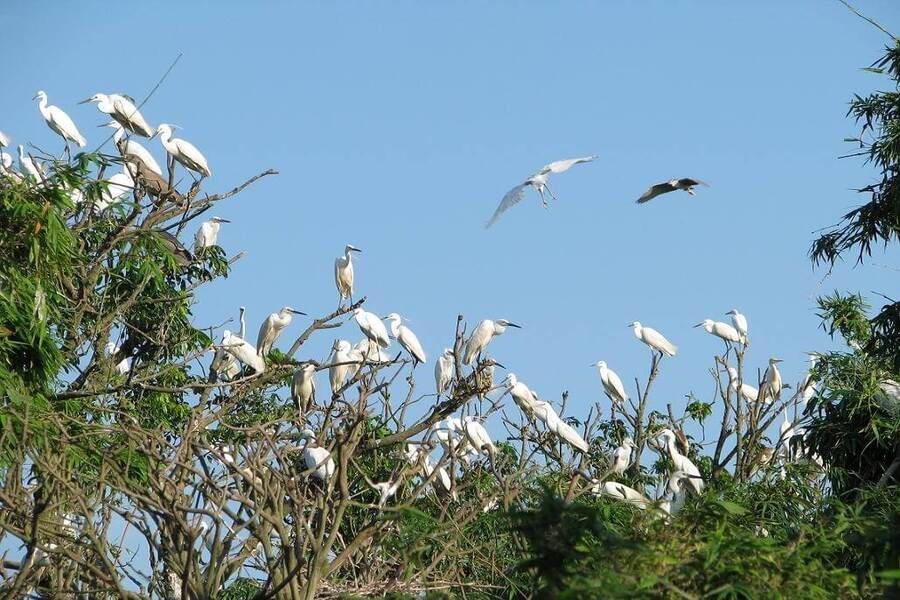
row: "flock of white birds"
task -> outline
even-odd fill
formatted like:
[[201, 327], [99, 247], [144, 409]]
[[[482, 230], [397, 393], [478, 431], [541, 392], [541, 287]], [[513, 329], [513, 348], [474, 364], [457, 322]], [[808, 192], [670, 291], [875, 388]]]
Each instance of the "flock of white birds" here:
[[[98, 93], [87, 99], [112, 120], [102, 125], [115, 129], [113, 139], [124, 160], [122, 171], [108, 178], [106, 193], [94, 209], [102, 210], [133, 191], [138, 168], [161, 176], [163, 171], [150, 152], [131, 136], [159, 137], [171, 170], [176, 162], [201, 178], [212, 175], [206, 157], [188, 141], [172, 137], [172, 125], [150, 126], [130, 96]], [[332, 394], [341, 394], [364, 366], [392, 361], [385, 351], [394, 340], [410, 358], [413, 368], [428, 361], [424, 346], [396, 311], [383, 317], [356, 307], [352, 316], [363, 337], [354, 345], [345, 340], [335, 340], [327, 367]], [[224, 331], [210, 368], [221, 381], [232, 381], [249, 368], [251, 377], [266, 371], [266, 357], [300, 311], [286, 305], [261, 323], [255, 346], [246, 339], [245, 308], [240, 307], [240, 332]], [[641, 508], [656, 507], [668, 512], [676, 511], [688, 489], [698, 492], [704, 487], [698, 467], [678, 449], [675, 433], [667, 428], [655, 435], [656, 450], [667, 453], [675, 468], [669, 477], [666, 496], [655, 501], [615, 480], [594, 481], [593, 492], [617, 498]], [[438, 439], [444, 452], [456, 457], [464, 468], [483, 455], [493, 460], [496, 448], [480, 417], [450, 416], [432, 425], [425, 437]], [[559, 416], [552, 404], [543, 400], [511, 371], [501, 384], [528, 420], [539, 423], [574, 452], [587, 453], [590, 445], [577, 430]], [[505, 319], [485, 319], [478, 323], [464, 344], [461, 365], [475, 366], [493, 389], [493, 368], [502, 365], [484, 354], [493, 339], [520, 325]], [[545, 193], [557, 200], [548, 186], [550, 175], [567, 171], [575, 165], [592, 161], [593, 156], [553, 161], [507, 193], [486, 226], [492, 225], [503, 212], [521, 201], [528, 186], [535, 189], [547, 207]], [[750, 403], [778, 401], [783, 385], [777, 358], [771, 358], [759, 389], [741, 380], [735, 368], [727, 366], [729, 389]], [[446, 460], [434, 461], [426, 439], [406, 445], [406, 460], [444, 492], [452, 492], [452, 475], [445, 467]], [[63, 139], [67, 155], [70, 142], [82, 148], [88, 143], [71, 118], [57, 106], [48, 104], [48, 95], [41, 90], [34, 96], [46, 125]], [[42, 163], [18, 145], [18, 170], [13, 167], [13, 157], [5, 151], [11, 139], [0, 131], [0, 176], [40, 183], [45, 175]], [[697, 325], [729, 346], [749, 344], [747, 318], [736, 309], [729, 311], [731, 323], [705, 319]], [[318, 362], [308, 361], [295, 371], [290, 392], [299, 410], [305, 411], [315, 399]], [[336, 470], [329, 451], [317, 445], [315, 433], [306, 428], [304, 458], [312, 475], [326, 483]], [[349, 243], [334, 263], [334, 277], [340, 303], [354, 297], [354, 254], [362, 251]], [[615, 409], [623, 410], [629, 398], [621, 379], [603, 360], [595, 363], [603, 389]], [[636, 338], [662, 357], [675, 357], [679, 349], [661, 333], [636, 321], [630, 324]], [[457, 359], [449, 347], [440, 354], [434, 369], [436, 397], [452, 393]], [[695, 186], [707, 184], [692, 178], [679, 178], [651, 186], [638, 200], [639, 204], [665, 193], [681, 189], [693, 195]], [[610, 457], [607, 475], [622, 476], [633, 463], [634, 441], [626, 437]], [[217, 244], [220, 226], [229, 221], [215, 216], [201, 225], [194, 238], [195, 251]], [[397, 492], [400, 481], [369, 483], [380, 495], [380, 507]], [[115, 366], [120, 375], [130, 371], [131, 361], [126, 357]], [[218, 449], [224, 462], [235, 462], [230, 447]], [[781, 429], [782, 438], [796, 433], [786, 417]], [[807, 400], [813, 393], [808, 379], [798, 399]], [[118, 354], [118, 347], [112, 342], [104, 349], [108, 355]]]

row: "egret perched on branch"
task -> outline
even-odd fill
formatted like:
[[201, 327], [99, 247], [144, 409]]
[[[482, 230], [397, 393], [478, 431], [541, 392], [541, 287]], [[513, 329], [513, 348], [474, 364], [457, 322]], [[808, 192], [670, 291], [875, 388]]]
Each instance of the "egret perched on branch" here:
[[594, 366], [597, 368], [604, 390], [615, 406], [622, 407], [629, 397], [625, 391], [624, 385], [618, 375], [607, 366], [606, 362], [601, 360], [596, 362]]
[[115, 129], [113, 140], [120, 153], [129, 162], [140, 162], [148, 169], [161, 176], [162, 172], [161, 168], [150, 152], [143, 146], [137, 142], [129, 139], [125, 137], [125, 132], [121, 125], [116, 121], [112, 121], [104, 125]]
[[391, 334], [412, 357], [414, 367], [418, 362], [427, 363], [427, 357], [417, 337], [410, 329], [401, 323], [401, 316], [397, 313], [391, 313], [385, 317], [390, 323]]
[[371, 341], [383, 348], [389, 347], [390, 343], [386, 327], [376, 315], [357, 307], [353, 312], [356, 321], [363, 334]]
[[800, 387], [800, 400], [804, 405], [817, 394], [816, 384], [817, 383], [813, 378], [813, 369], [819, 360], [819, 356], [815, 354], [808, 354], [809, 368]]
[[101, 193], [101, 198], [95, 204], [97, 210], [102, 211], [112, 204], [118, 202], [130, 193], [134, 191], [135, 185], [130, 173], [126, 170], [122, 171], [114, 174], [105, 181], [106, 187]]
[[391, 481], [375, 483], [371, 482], [366, 478], [372, 488], [379, 493], [379, 500], [378, 504], [379, 508], [384, 507], [388, 499], [396, 494], [402, 481], [399, 478], [395, 481]]
[[303, 458], [306, 469], [312, 471], [312, 476], [318, 479], [324, 483], [334, 475], [336, 468], [335, 463], [328, 450], [318, 446], [314, 433], [309, 429], [302, 431], [302, 435], [307, 442], [303, 451]]
[[47, 104], [48, 100], [45, 91], [39, 90], [34, 97], [38, 102], [39, 109], [48, 126], [55, 132], [63, 138], [67, 149], [70, 141], [75, 143], [80, 147], [86, 146], [86, 140], [81, 134], [72, 120], [66, 113], [56, 106]]
[[769, 398], [777, 402], [780, 398], [781, 390], [783, 386], [783, 380], [777, 366], [783, 360], [776, 358], [770, 358], [767, 370], [764, 375], [760, 391], [765, 398]]
[[375, 365], [390, 362], [391, 358], [378, 344], [366, 338], [362, 338], [353, 348], [351, 352], [352, 359], [359, 361], [360, 365], [357, 370], [362, 368], [363, 364], [370, 364]]
[[683, 471], [687, 476], [690, 485], [697, 493], [701, 492], [704, 485], [699, 470], [693, 462], [686, 456], [680, 453], [675, 443], [676, 437], [673, 431], [669, 429], [663, 429], [656, 436], [664, 439], [669, 455], [675, 466], [676, 470]]
[[14, 162], [13, 156], [6, 152], [0, 149], [0, 175], [16, 178], [20, 178], [19, 174], [12, 170], [13, 160]]
[[284, 306], [279, 312], [270, 314], [262, 324], [259, 330], [257, 346], [259, 356], [265, 356], [270, 352], [274, 343], [285, 328], [289, 326], [292, 321], [294, 314], [306, 316], [306, 313], [296, 310], [289, 306]]
[[707, 318], [693, 327], [703, 327], [705, 331], [727, 342], [740, 343], [743, 338], [736, 329], [727, 323], [715, 321]]
[[37, 182], [42, 182], [44, 178], [42, 164], [37, 160], [25, 153], [24, 146], [20, 145], [18, 147], [18, 157], [20, 168], [22, 174], [33, 179]]
[[595, 160], [595, 155], [577, 158], [561, 160], [549, 163], [526, 180], [510, 190], [503, 198], [491, 218], [486, 224], [486, 228], [490, 227], [507, 210], [521, 201], [524, 196], [525, 189], [530, 186], [536, 189], [540, 195], [543, 205], [548, 206], [544, 193], [545, 190], [555, 201], [559, 201], [548, 186], [548, 181], [551, 174], [557, 174], [568, 170], [574, 165]]
[[634, 445], [633, 440], [629, 437], [625, 437], [621, 445], [614, 450], [610, 458], [610, 470], [617, 475], [622, 475], [631, 464], [632, 456]]
[[225, 349], [242, 363], [251, 367], [256, 374], [261, 373], [265, 371], [265, 362], [254, 347], [247, 341], [228, 330], [223, 331], [222, 345]]
[[[740, 395], [743, 400], [747, 402], [758, 402], [759, 392], [757, 388], [745, 382], [741, 382]], [[727, 370], [729, 374], [729, 383], [728, 387], [731, 392], [733, 392], [737, 389], [738, 373], [734, 367], [728, 366]]]
[[172, 127], [168, 124], [160, 124], [157, 129], [157, 133], [160, 137], [162, 143], [167, 152], [172, 158], [180, 163], [187, 169], [194, 171], [204, 176], [211, 176], [211, 172], [204, 156], [193, 144], [182, 139], [172, 137]]
[[353, 364], [349, 364], [359, 359], [354, 356], [350, 342], [343, 340], [336, 340], [332, 347], [332, 357], [331, 364], [329, 368], [329, 377], [332, 393], [337, 393], [344, 385], [350, 376], [351, 372], [355, 371]]
[[2, 131], [0, 131], [0, 148], [6, 147], [10, 147], [11, 140], [9, 136]]
[[[131, 369], [131, 357], [126, 357], [116, 364], [116, 369], [119, 375], [126, 375]], [[120, 346], [111, 341], [106, 344], [105, 351], [106, 355], [110, 357], [114, 356], [120, 352]]]
[[195, 236], [195, 243], [194, 247], [196, 252], [200, 250], [217, 244], [217, 238], [220, 227], [222, 223], [230, 223], [230, 221], [220, 217], [216, 216], [202, 223]]
[[686, 191], [689, 195], [694, 195], [694, 188], [698, 185], [702, 185], [708, 187], [708, 184], [700, 180], [692, 178], [678, 178], [651, 186], [637, 201], [637, 203], [645, 203], [662, 194], [678, 190]]
[[462, 419], [462, 431], [477, 452], [487, 451], [492, 457], [496, 449], [487, 431], [480, 421], [472, 416], [467, 416]]
[[435, 366], [435, 374], [436, 390], [438, 397], [447, 391], [454, 376], [455, 368], [453, 352], [450, 348], [445, 348], [436, 361]]
[[607, 481], [600, 484], [595, 484], [592, 488], [592, 492], [598, 496], [606, 496], [621, 500], [642, 510], [649, 508], [652, 504], [651, 500], [636, 490], [623, 484], [613, 481]]
[[153, 136], [153, 129], [142, 116], [132, 99], [122, 94], [108, 94], [98, 93], [78, 103], [83, 104], [90, 102], [96, 103], [98, 110], [110, 116], [121, 126], [131, 132], [148, 138]]
[[343, 255], [336, 258], [335, 263], [335, 282], [341, 299], [352, 299], [353, 294], [354, 276], [354, 270], [352, 262], [352, 252], [362, 252], [359, 248], [352, 246], [354, 245], [346, 244]]
[[494, 337], [503, 334], [508, 327], [521, 328], [521, 326], [504, 319], [491, 320], [485, 319], [480, 322], [473, 331], [466, 344], [462, 361], [466, 364], [472, 364], [476, 357], [482, 353]]
[[741, 313], [736, 309], [733, 309], [725, 315], [730, 315], [733, 326], [741, 337], [741, 343], [747, 345], [749, 344], [748, 331], [748, 322], [746, 316]]
[[[230, 380], [237, 376], [240, 370], [237, 359], [222, 347], [217, 348], [211, 365], [211, 369], [216, 376], [225, 378]], [[238, 335], [242, 339], [244, 338], [246, 329], [245, 324], [245, 307], [241, 306], [239, 310], [240, 331]]]
[[316, 387], [315, 380], [316, 364], [312, 362], [308, 362], [295, 371], [292, 381], [291, 390], [291, 395], [297, 407], [298, 411], [301, 415], [305, 413], [311, 403], [315, 401]]
[[652, 348], [654, 350], [666, 355], [675, 356], [677, 352], [677, 347], [669, 341], [661, 334], [657, 331], [651, 328], [642, 326], [640, 322], [636, 321], [627, 325], [632, 328], [636, 338]]
[[553, 407], [547, 402], [539, 400], [534, 392], [529, 389], [524, 383], [518, 381], [514, 373], [509, 373], [506, 378], [506, 383], [514, 400], [529, 418], [536, 418], [544, 423], [548, 430], [552, 432], [565, 442], [574, 448], [586, 453], [590, 445], [580, 436], [577, 431], [560, 418]]

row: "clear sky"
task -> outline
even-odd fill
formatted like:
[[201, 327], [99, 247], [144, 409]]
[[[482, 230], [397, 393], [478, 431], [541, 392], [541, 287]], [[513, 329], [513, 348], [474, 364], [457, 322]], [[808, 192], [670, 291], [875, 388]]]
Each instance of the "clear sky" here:
[[[185, 55], [142, 112], [151, 123], [171, 122], [207, 155], [213, 172], [207, 190], [221, 191], [270, 166], [281, 171], [215, 210], [234, 223], [224, 226], [218, 240], [231, 253], [248, 250], [229, 278], [205, 287], [195, 311], [198, 326], [219, 323], [246, 305], [252, 337], [264, 316], [286, 303], [317, 316], [334, 309], [333, 259], [349, 241], [365, 251], [356, 264], [357, 287], [376, 313], [401, 312], [422, 341], [430, 359], [417, 378], [424, 392], [433, 390], [431, 361], [451, 340], [458, 312], [471, 320], [504, 316], [525, 326], [494, 342], [494, 354], [540, 394], [552, 399], [568, 388], [576, 414], [603, 396], [592, 362], [604, 358], [633, 389], [633, 376], [646, 374], [649, 353], [625, 325], [636, 319], [659, 330], [682, 348], [676, 359], [667, 360], [655, 390], [655, 407], [713, 390], [706, 372], [721, 344], [691, 325], [738, 307], [751, 321], [750, 367], [762, 366], [770, 355], [783, 357], [786, 379], [795, 382], [805, 369], [805, 352], [830, 346], [815, 314], [814, 297], [837, 288], [897, 295], [897, 252], [876, 256], [864, 269], [841, 263], [825, 281], [805, 257], [815, 232], [864, 199], [850, 190], [876, 177], [857, 160], [836, 158], [852, 149], [842, 140], [858, 130], [844, 115], [852, 93], [867, 93], [887, 81], [861, 70], [880, 56], [887, 37], [831, 0], [741, 4], [718, 2], [371, 2], [41, 3], [17, 1], [0, 4], [5, 60], [0, 61], [0, 130], [48, 149], [60, 147], [30, 99], [39, 88], [74, 118], [94, 146], [108, 135], [94, 106], [75, 103], [96, 92], [123, 92], [142, 99], [180, 51]], [[482, 226], [506, 191], [548, 161], [587, 154], [600, 157], [552, 180], [559, 202], [546, 212], [532, 193], [488, 232]], [[711, 183], [693, 198], [679, 192], [638, 207], [634, 201], [649, 184], [679, 176], [695, 176]], [[900, 5], [894, 0], [858, 0], [857, 8], [900, 33]], [[323, 335], [303, 355], [322, 359], [336, 334], [356, 342], [360, 334], [353, 323]], [[163, 155], [158, 139], [148, 143], [159, 160]]]

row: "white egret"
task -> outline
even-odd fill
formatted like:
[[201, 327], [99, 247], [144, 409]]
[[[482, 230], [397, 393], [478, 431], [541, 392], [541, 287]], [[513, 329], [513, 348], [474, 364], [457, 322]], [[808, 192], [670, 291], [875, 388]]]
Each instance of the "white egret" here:
[[748, 331], [748, 322], [746, 316], [741, 313], [736, 309], [735, 308], [725, 314], [730, 315], [733, 326], [737, 331], [741, 338], [741, 343], [747, 345], [749, 344]]
[[467, 416], [462, 419], [462, 432], [478, 453], [485, 451], [492, 456], [496, 449], [486, 429], [480, 421], [472, 416]]
[[525, 189], [530, 186], [537, 190], [544, 206], [548, 206], [544, 193], [545, 190], [555, 201], [559, 201], [548, 186], [548, 181], [551, 174], [557, 174], [568, 170], [574, 165], [594, 160], [597, 156], [586, 156], [577, 158], [554, 161], [545, 166], [526, 180], [510, 190], [503, 198], [491, 218], [486, 224], [486, 228], [490, 227], [507, 210], [521, 201], [524, 196]]
[[254, 470], [248, 466], [239, 467], [232, 453], [232, 448], [229, 446], [225, 446], [220, 449], [222, 456], [222, 461], [240, 474], [243, 478], [254, 486], [261, 486], [263, 482], [261, 478], [257, 476]]
[[421, 344], [415, 334], [409, 328], [402, 324], [400, 315], [396, 313], [391, 313], [385, 317], [390, 323], [390, 329], [392, 337], [412, 356], [414, 368], [418, 362], [427, 363], [427, 357]]
[[[740, 395], [743, 400], [747, 402], [758, 402], [759, 392], [757, 388], [745, 382], [741, 382]], [[737, 388], [738, 376], [737, 370], [733, 367], [727, 367], [729, 378], [728, 390], [733, 393]]]
[[449, 416], [432, 425], [426, 438], [436, 437], [447, 452], [459, 456], [467, 452], [468, 442], [464, 436], [462, 420], [458, 417], [453, 416]]
[[306, 315], [306, 313], [296, 310], [289, 306], [284, 306], [279, 312], [270, 314], [262, 324], [259, 330], [257, 344], [257, 349], [260, 356], [266, 356], [271, 350], [274, 343], [285, 328], [289, 326], [292, 321], [294, 315]]
[[157, 133], [166, 151], [172, 158], [180, 163], [187, 169], [194, 171], [204, 176], [211, 176], [211, 172], [204, 156], [193, 144], [182, 139], [172, 137], [172, 127], [167, 124], [160, 124], [157, 129]]
[[776, 358], [770, 358], [768, 367], [764, 375], [760, 391], [766, 399], [770, 399], [777, 402], [780, 398], [781, 390], [783, 386], [783, 380], [777, 366], [783, 360]]
[[242, 363], [250, 367], [256, 373], [261, 373], [265, 371], [265, 363], [261, 356], [257, 353], [257, 349], [251, 344], [241, 337], [234, 334], [228, 330], [223, 331], [222, 345], [225, 349]]
[[10, 147], [11, 140], [9, 136], [2, 131], [0, 131], [0, 148], [5, 147]]
[[378, 504], [379, 508], [384, 507], [388, 499], [394, 496], [400, 487], [401, 482], [399, 479], [395, 481], [391, 481], [375, 483], [370, 483], [371, 487], [377, 492], [379, 493], [379, 500]]
[[370, 340], [382, 348], [390, 347], [390, 343], [386, 327], [376, 315], [357, 307], [353, 312], [356, 321], [363, 334]]
[[614, 450], [610, 458], [610, 464], [609, 469], [617, 475], [621, 475], [627, 470], [631, 463], [634, 444], [633, 440], [629, 437], [625, 437], [621, 445]]
[[315, 379], [316, 367], [315, 363], [308, 362], [295, 371], [292, 381], [291, 390], [292, 398], [297, 406], [298, 412], [302, 415], [308, 408], [311, 403], [315, 402], [316, 386]]
[[349, 342], [344, 340], [337, 340], [332, 347], [332, 357], [331, 364], [329, 368], [329, 377], [332, 393], [337, 393], [345, 384], [354, 368], [353, 364], [347, 364], [358, 360], [353, 354], [352, 348]]
[[[219, 377], [223, 377], [228, 380], [232, 379], [238, 375], [240, 371], [240, 367], [236, 358], [222, 347], [218, 347], [215, 352], [211, 367], [212, 371]], [[242, 340], [245, 336], [245, 307], [239, 306], [239, 315], [240, 329], [239, 336]]]
[[815, 354], [808, 354], [809, 368], [800, 387], [799, 391], [800, 395], [799, 399], [804, 405], [817, 394], [817, 390], [816, 386], [817, 382], [813, 378], [813, 369], [819, 360], [819, 356]]
[[33, 99], [38, 100], [39, 109], [48, 126], [55, 132], [63, 138], [67, 148], [70, 141], [75, 143], [80, 147], [86, 146], [86, 140], [81, 134], [72, 120], [66, 113], [56, 106], [47, 104], [48, 100], [47, 95], [43, 90], [39, 90], [35, 95]]
[[222, 223], [230, 223], [230, 221], [220, 217], [216, 216], [202, 223], [195, 235], [195, 243], [194, 247], [196, 252], [200, 250], [217, 244], [217, 236]]
[[878, 387], [878, 391], [875, 395], [875, 399], [879, 406], [889, 414], [894, 417], [900, 416], [900, 383], [892, 379], [887, 378], [879, 382]]
[[592, 492], [598, 496], [606, 496], [620, 500], [632, 505], [644, 511], [653, 505], [652, 501], [641, 493], [630, 487], [614, 481], [606, 481], [601, 484], [595, 484], [592, 488]]
[[654, 185], [640, 196], [636, 203], [645, 203], [662, 194], [678, 190], [686, 191], [689, 195], [694, 195], [694, 188], [698, 185], [702, 185], [708, 187], [708, 184], [700, 180], [692, 178], [678, 178]]
[[7, 176], [15, 177], [19, 175], [12, 170], [12, 166], [14, 161], [13, 156], [6, 152], [0, 149], [0, 175]]
[[[131, 357], [124, 357], [116, 366], [117, 374], [123, 375], [127, 374], [131, 369]], [[105, 348], [106, 355], [111, 357], [120, 352], [120, 346], [109, 340]]]
[[37, 182], [42, 182], [44, 178], [42, 163], [25, 153], [24, 146], [20, 145], [18, 147], [18, 157], [21, 173], [27, 177], [31, 177]]
[[135, 189], [135, 184], [131, 175], [126, 169], [122, 171], [114, 174], [104, 181], [106, 185], [102, 191], [100, 199], [95, 202], [95, 209], [101, 212], [111, 205], [120, 201]]
[[435, 366], [435, 374], [436, 390], [438, 397], [447, 391], [454, 376], [455, 368], [453, 352], [450, 348], [445, 348], [436, 361]]
[[113, 121], [106, 124], [105, 126], [115, 129], [113, 140], [116, 146], [126, 161], [133, 163], [140, 162], [148, 169], [161, 176], [162, 172], [161, 168], [150, 152], [143, 146], [137, 142], [125, 137], [125, 131], [118, 122]]
[[485, 319], [480, 322], [473, 331], [466, 344], [462, 361], [466, 364], [471, 364], [485, 349], [494, 337], [502, 334], [506, 331], [508, 327], [521, 328], [521, 326], [504, 319], [491, 320]]
[[302, 436], [306, 439], [306, 444], [303, 451], [303, 458], [306, 469], [312, 471], [312, 476], [323, 482], [327, 482], [334, 474], [336, 469], [335, 463], [328, 450], [319, 446], [312, 431], [307, 429], [302, 432]]
[[632, 328], [634, 333], [635, 337], [650, 347], [654, 350], [666, 355], [675, 356], [678, 348], [657, 331], [651, 328], [642, 326], [640, 322], [636, 321], [627, 325]]
[[791, 440], [797, 433], [792, 423], [788, 418], [787, 410], [783, 414], [783, 421], [779, 427], [779, 439], [784, 457], [790, 460], [792, 457], [791, 444]]
[[130, 98], [121, 94], [108, 94], [98, 93], [78, 103], [83, 104], [90, 102], [96, 103], [98, 110], [114, 119], [119, 125], [135, 134], [149, 138], [153, 136], [153, 129], [146, 121]]
[[629, 397], [619, 376], [607, 366], [606, 362], [601, 360], [596, 362], [594, 366], [596, 367], [600, 377], [605, 392], [615, 406], [622, 407]]
[[737, 329], [726, 323], [712, 320], [707, 318], [693, 327], [702, 327], [706, 332], [718, 337], [726, 342], [739, 343], [743, 340]]
[[353, 348], [351, 352], [352, 359], [360, 362], [359, 369], [365, 364], [381, 364], [390, 362], [391, 358], [378, 344], [366, 338], [362, 338]]
[[664, 429], [656, 435], [664, 439], [670, 457], [674, 464], [676, 470], [682, 471], [686, 474], [689, 484], [697, 493], [701, 492], [704, 484], [699, 470], [693, 462], [686, 456], [680, 453], [675, 443], [676, 437], [673, 431], [669, 429]]
[[690, 481], [690, 477], [683, 471], [677, 470], [671, 473], [667, 484], [668, 492], [671, 496], [671, 500], [669, 503], [667, 512], [670, 514], [676, 514], [683, 506], [685, 501], [686, 493], [684, 486], [684, 481]]
[[517, 380], [515, 374], [509, 373], [506, 378], [506, 384], [514, 400], [517, 404], [529, 418], [536, 418], [544, 423], [548, 430], [552, 432], [565, 442], [574, 448], [583, 452], [587, 452], [589, 445], [578, 432], [559, 417], [552, 405], [547, 402], [539, 400], [534, 392], [529, 389], [524, 383]]
[[423, 470], [426, 478], [431, 479], [433, 473], [438, 472], [433, 482], [434, 489], [438, 491], [438, 482], [445, 492], [453, 492], [452, 487], [452, 481], [450, 476], [444, 466], [437, 466], [429, 454], [425, 454], [423, 458]]
[[352, 299], [353, 294], [354, 276], [354, 270], [352, 262], [352, 252], [362, 252], [359, 248], [354, 247], [353, 245], [347, 244], [344, 250], [344, 254], [335, 259], [335, 283], [341, 299]]

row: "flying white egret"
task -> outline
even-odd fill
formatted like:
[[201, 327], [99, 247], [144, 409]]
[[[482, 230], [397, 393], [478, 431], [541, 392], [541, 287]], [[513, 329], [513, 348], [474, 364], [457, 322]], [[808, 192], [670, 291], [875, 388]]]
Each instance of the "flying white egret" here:
[[242, 363], [251, 367], [255, 373], [261, 373], [265, 371], [265, 363], [262, 357], [257, 353], [257, 349], [251, 344], [244, 339], [234, 334], [228, 330], [223, 331], [222, 345], [225, 349]]
[[323, 482], [327, 482], [334, 474], [336, 469], [335, 463], [329, 451], [325, 448], [318, 446], [315, 436], [312, 431], [307, 429], [302, 432], [302, 436], [306, 439], [306, 444], [303, 451], [303, 458], [306, 469], [312, 471], [312, 476]]
[[652, 501], [641, 493], [630, 487], [614, 481], [606, 481], [601, 484], [595, 484], [592, 488], [592, 492], [598, 496], [606, 496], [620, 500], [632, 505], [642, 510], [646, 510], [652, 506]]
[[780, 398], [781, 390], [783, 386], [783, 380], [777, 366], [783, 360], [776, 358], [770, 358], [768, 366], [763, 378], [760, 391], [766, 398], [777, 402]]
[[384, 318], [390, 322], [390, 328], [391, 334], [412, 357], [414, 367], [418, 362], [427, 363], [427, 357], [417, 337], [409, 328], [402, 324], [400, 315], [396, 313], [391, 313]]
[[202, 223], [195, 235], [195, 243], [194, 247], [196, 252], [200, 250], [217, 244], [217, 236], [222, 223], [230, 223], [230, 221], [220, 217], [216, 216]]
[[738, 309], [733, 309], [725, 314], [730, 315], [733, 326], [741, 337], [741, 343], [747, 345], [749, 344], [748, 331], [748, 322], [746, 316], [739, 312]]
[[5, 147], [10, 147], [11, 140], [9, 136], [2, 131], [0, 131], [0, 148]]
[[98, 93], [78, 103], [83, 104], [90, 102], [96, 103], [98, 110], [114, 119], [119, 125], [135, 134], [150, 138], [154, 135], [153, 129], [146, 121], [130, 98], [121, 94], [108, 94]]
[[370, 340], [382, 348], [387, 348], [391, 345], [386, 328], [382, 321], [374, 314], [357, 307], [353, 312], [356, 321], [362, 333]]
[[654, 185], [640, 196], [636, 203], [645, 203], [662, 194], [678, 190], [685, 190], [689, 195], [694, 195], [694, 188], [698, 185], [702, 185], [708, 187], [708, 184], [700, 180], [692, 178], [678, 178]]
[[80, 147], [86, 146], [86, 140], [81, 134], [72, 120], [66, 113], [56, 106], [47, 104], [48, 100], [47, 95], [43, 90], [39, 90], [35, 95], [33, 99], [38, 100], [39, 109], [48, 126], [55, 132], [63, 138], [67, 148], [70, 141], [75, 143]]
[[329, 368], [329, 377], [332, 393], [337, 393], [344, 385], [354, 370], [354, 365], [350, 364], [345, 364], [359, 360], [354, 356], [350, 342], [343, 340], [337, 340], [332, 347], [332, 356], [331, 365]]
[[699, 470], [693, 462], [686, 456], [680, 453], [675, 443], [676, 437], [673, 431], [669, 429], [663, 429], [656, 436], [665, 439], [666, 448], [672, 461], [673, 461], [676, 470], [682, 471], [686, 474], [689, 484], [697, 493], [701, 492], [704, 484]]
[[18, 157], [21, 173], [26, 176], [32, 178], [37, 182], [42, 182], [44, 178], [42, 164], [37, 160], [25, 153], [24, 146], [20, 145], [18, 147]]
[[341, 299], [352, 299], [353, 294], [354, 276], [354, 270], [352, 262], [352, 252], [361, 252], [361, 250], [352, 245], [347, 244], [344, 250], [344, 254], [335, 259], [335, 282]]
[[[131, 369], [131, 357], [124, 357], [116, 366], [117, 374], [123, 375], [127, 374]], [[120, 351], [120, 346], [111, 341], [106, 344], [105, 351], [106, 355], [112, 357]]]
[[606, 362], [601, 360], [596, 362], [594, 366], [597, 368], [603, 387], [607, 395], [615, 406], [622, 407], [629, 397], [619, 376], [607, 366]]
[[539, 400], [534, 392], [527, 387], [524, 383], [517, 380], [515, 374], [509, 373], [506, 378], [506, 384], [515, 402], [530, 419], [536, 418], [544, 423], [548, 430], [574, 448], [583, 452], [587, 452], [589, 445], [578, 432], [559, 417], [552, 405], [547, 402]]
[[631, 463], [634, 445], [633, 440], [629, 437], [625, 437], [621, 445], [614, 450], [610, 458], [610, 470], [617, 475], [621, 475], [627, 470]]
[[[237, 359], [230, 353], [220, 346], [216, 349], [212, 363], [211, 368], [217, 377], [223, 377], [229, 380], [237, 376], [240, 372], [240, 368]], [[239, 309], [239, 314], [240, 328], [239, 337], [244, 340], [245, 334], [245, 307], [241, 306]]]
[[651, 328], [642, 326], [640, 322], [636, 321], [627, 325], [632, 328], [634, 333], [635, 337], [650, 347], [654, 350], [666, 355], [675, 356], [678, 348], [657, 331]]
[[295, 371], [292, 381], [291, 390], [291, 394], [299, 413], [302, 414], [306, 411], [311, 403], [315, 401], [316, 387], [315, 379], [316, 367], [315, 363], [308, 362]]
[[706, 332], [718, 337], [726, 342], [739, 343], [743, 340], [737, 329], [726, 323], [712, 320], [707, 318], [693, 327], [702, 327]]
[[435, 378], [437, 395], [439, 396], [448, 390], [455, 373], [455, 368], [453, 352], [450, 348], [445, 348], [442, 353], [435, 362]]
[[545, 207], [549, 206], [544, 195], [545, 190], [555, 201], [559, 201], [549, 188], [548, 183], [550, 175], [565, 172], [574, 165], [594, 160], [597, 156], [582, 157], [551, 162], [523, 182], [513, 188], [504, 196], [490, 220], [486, 223], [486, 228], [490, 227], [507, 210], [518, 203], [523, 199], [526, 188], [530, 186], [537, 190]]
[[166, 151], [172, 158], [180, 163], [186, 168], [207, 177], [212, 175], [204, 155], [192, 144], [182, 139], [172, 137], [172, 127], [167, 124], [160, 124], [157, 129], [157, 133]]
[[480, 421], [472, 416], [467, 416], [462, 419], [462, 431], [477, 452], [485, 451], [492, 456], [496, 449], [486, 429]]
[[[757, 402], [759, 397], [759, 392], [757, 388], [745, 382], [741, 382], [740, 395], [743, 400], [747, 402]], [[733, 367], [728, 366], [727, 369], [729, 376], [729, 381], [728, 388], [730, 392], [734, 392], [737, 388], [738, 376], [737, 370]]]
[[294, 315], [306, 315], [306, 313], [296, 310], [289, 306], [284, 306], [278, 313], [271, 313], [261, 325], [259, 330], [257, 344], [257, 349], [260, 356], [265, 356], [270, 352], [274, 343], [285, 328], [289, 326], [292, 321]]
[[132, 177], [127, 170], [123, 170], [114, 174], [104, 181], [106, 187], [102, 190], [100, 199], [95, 202], [95, 209], [101, 212], [111, 205], [120, 201], [135, 189], [135, 185]]
[[161, 168], [150, 152], [143, 146], [137, 142], [125, 137], [125, 131], [119, 123], [115, 121], [111, 121], [105, 125], [114, 129], [113, 141], [125, 160], [129, 162], [139, 162], [158, 175], [162, 175]]
[[506, 331], [508, 327], [521, 328], [521, 326], [504, 319], [499, 319], [495, 320], [485, 319], [480, 322], [473, 331], [466, 344], [463, 357], [464, 364], [471, 364], [485, 349], [494, 337], [501, 335]]

